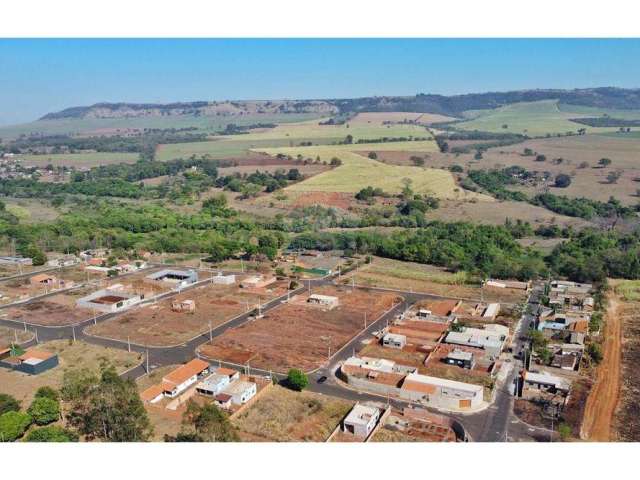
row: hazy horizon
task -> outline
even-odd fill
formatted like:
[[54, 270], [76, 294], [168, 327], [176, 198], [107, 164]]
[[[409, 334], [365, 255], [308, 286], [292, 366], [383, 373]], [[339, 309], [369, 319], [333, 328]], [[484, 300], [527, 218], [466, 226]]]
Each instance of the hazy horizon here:
[[35, 121], [46, 113], [103, 102], [160, 103], [200, 101], [350, 98], [372, 96], [399, 96], [426, 93], [448, 95], [530, 89], [566, 89], [603, 87], [638, 88], [640, 65], [628, 60], [640, 57], [640, 40], [634, 39], [2, 39], [0, 45], [3, 72], [0, 93], [0, 126]]

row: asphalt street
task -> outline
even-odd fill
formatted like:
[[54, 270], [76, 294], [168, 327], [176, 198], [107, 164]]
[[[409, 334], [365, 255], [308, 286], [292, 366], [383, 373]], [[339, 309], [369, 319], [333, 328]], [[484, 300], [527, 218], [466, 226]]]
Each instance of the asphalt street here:
[[[106, 321], [120, 314], [121, 312], [99, 315], [72, 326], [52, 327], [26, 324], [26, 329], [36, 333], [38, 342], [60, 339], [74, 339], [97, 345], [139, 352], [143, 358], [142, 364], [124, 373], [126, 377], [135, 379], [147, 373], [147, 363], [150, 371], [163, 366], [183, 363], [193, 358], [199, 346], [222, 334], [228, 329], [237, 327], [250, 320], [255, 312], [249, 311], [182, 344], [170, 347], [151, 347], [88, 335], [83, 331], [87, 326]], [[361, 349], [365, 340], [392, 321], [394, 317], [419, 300], [447, 298], [423, 293], [396, 291], [402, 300], [379, 318], [363, 327], [362, 331], [336, 352], [332, 352], [325, 365], [311, 374], [309, 391], [356, 401], [377, 401], [387, 402], [400, 409], [409, 403], [392, 398], [388, 399], [375, 395], [346, 388], [333, 374], [336, 366]], [[503, 384], [497, 389], [495, 400], [487, 410], [473, 414], [446, 414], [463, 425], [470, 438], [475, 441], [540, 441], [549, 437], [546, 432], [526, 426], [513, 415], [513, 396], [510, 389], [520, 366], [515, 364]], [[299, 294], [310, 288], [333, 283], [336, 275], [302, 282], [302, 286], [290, 294]], [[514, 336], [517, 351], [522, 349], [521, 336], [525, 333], [531, 319], [525, 313]], [[281, 304], [286, 294], [262, 305], [262, 312], [266, 313]], [[279, 379], [284, 378], [284, 374], [255, 369], [244, 365], [253, 374], [271, 375]], [[12, 328], [25, 328], [25, 324], [8, 319], [0, 319], [0, 324]], [[172, 291], [157, 297], [152, 302], [176, 296], [178, 292]], [[183, 292], [207, 283], [203, 280], [182, 289]], [[359, 289], [389, 291], [386, 289], [379, 289], [355, 285]], [[326, 382], [316, 383], [321, 376], [327, 376]], [[27, 346], [37, 343], [34, 338]], [[30, 301], [36, 301], [47, 297], [43, 296]], [[0, 306], [0, 311], [10, 306]]]

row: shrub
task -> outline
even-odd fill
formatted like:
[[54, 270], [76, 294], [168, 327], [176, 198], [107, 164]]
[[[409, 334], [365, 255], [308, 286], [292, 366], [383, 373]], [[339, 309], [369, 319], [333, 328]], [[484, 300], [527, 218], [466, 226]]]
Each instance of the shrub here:
[[78, 435], [71, 430], [58, 426], [52, 425], [36, 429], [29, 432], [25, 439], [26, 442], [78, 442]]
[[29, 415], [31, 416], [37, 425], [45, 425], [57, 421], [60, 417], [60, 409], [58, 401], [47, 397], [39, 397], [34, 399], [28, 410]]
[[0, 393], [0, 415], [10, 411], [20, 411], [20, 402], [10, 395], [2, 393]]
[[32, 422], [32, 418], [29, 414], [15, 411], [9, 411], [0, 416], [0, 441], [5, 442], [11, 442], [16, 440], [21, 437]]
[[47, 386], [43, 386], [38, 389], [35, 394], [35, 398], [48, 398], [58, 402], [59, 399], [59, 392], [55, 389], [51, 387]]
[[290, 369], [287, 376], [286, 383], [288, 387], [292, 389], [297, 391], [301, 391], [308, 386], [308, 378], [301, 370], [297, 369]]
[[565, 174], [560, 174], [556, 176], [555, 181], [555, 186], [559, 188], [564, 188], [568, 187], [571, 183], [571, 178], [569, 175]]

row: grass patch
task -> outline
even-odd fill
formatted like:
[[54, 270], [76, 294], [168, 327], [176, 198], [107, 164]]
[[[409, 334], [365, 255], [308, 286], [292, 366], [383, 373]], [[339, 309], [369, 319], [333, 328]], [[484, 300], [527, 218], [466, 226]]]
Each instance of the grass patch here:
[[266, 441], [309, 441], [320, 442], [325, 441], [338, 424], [352, 407], [353, 403], [345, 400], [309, 392], [294, 392], [279, 386], [275, 386], [266, 392], [250, 407], [236, 418], [233, 422], [240, 431], [240, 435], [253, 439], [262, 439]]

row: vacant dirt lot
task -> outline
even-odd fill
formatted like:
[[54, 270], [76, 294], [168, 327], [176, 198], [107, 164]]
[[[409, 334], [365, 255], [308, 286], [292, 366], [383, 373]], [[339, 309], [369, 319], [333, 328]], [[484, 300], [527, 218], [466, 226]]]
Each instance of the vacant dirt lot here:
[[290, 441], [324, 442], [352, 407], [353, 403], [345, 400], [309, 392], [294, 392], [279, 386], [275, 386], [266, 392], [250, 407], [233, 420], [233, 424], [238, 428], [241, 439], [247, 441], [275, 441], [279, 442]]
[[35, 336], [32, 332], [24, 332], [24, 330], [18, 329], [14, 329], [0, 326], [0, 349], [1, 349], [15, 342], [17, 336], [17, 343], [21, 344], [30, 340]]
[[347, 343], [355, 334], [364, 328], [365, 313], [369, 322], [376, 320], [384, 311], [388, 310], [399, 297], [391, 293], [369, 292], [342, 287], [325, 286], [312, 291], [312, 293], [339, 297], [340, 305], [331, 310], [324, 310], [317, 306], [306, 303], [307, 294], [292, 298], [290, 303], [282, 305], [268, 312], [264, 317], [229, 330], [201, 348], [201, 353], [210, 358], [241, 364], [249, 363], [253, 367], [280, 372], [285, 372], [292, 368], [299, 368], [305, 371], [313, 370], [325, 363], [330, 350], [332, 354]]
[[628, 441], [640, 441], [640, 405], [638, 401], [640, 394], [640, 372], [637, 367], [637, 363], [640, 356], [640, 303], [635, 295], [630, 295], [628, 300], [621, 299], [618, 311], [623, 329], [622, 354], [622, 374], [620, 398], [614, 419], [614, 433], [613, 440]]
[[71, 287], [87, 281], [87, 275], [83, 268], [75, 266], [59, 270], [48, 271], [44, 274], [53, 278], [53, 283], [49, 285], [31, 283], [32, 276], [13, 279], [0, 282], [0, 292], [2, 296], [0, 303], [7, 304], [45, 294], [53, 291]]
[[58, 326], [69, 325], [81, 322], [92, 317], [92, 313], [84, 309], [80, 309], [75, 306], [76, 302], [79, 298], [88, 294], [97, 289], [94, 287], [82, 287], [71, 291], [50, 296], [43, 299], [20, 305], [7, 308], [2, 311], [2, 317], [8, 319], [39, 325], [48, 326]]
[[[241, 289], [237, 285], [227, 286], [210, 284], [193, 289], [159, 302], [131, 310], [105, 322], [90, 326], [86, 331], [90, 334], [126, 341], [128, 336], [132, 342], [143, 345], [166, 346], [178, 344], [208, 330], [209, 322], [215, 327], [240, 314], [257, 307], [258, 303], [263, 303], [286, 292], [286, 282], [279, 282], [269, 287], [269, 290], [255, 290]], [[171, 307], [173, 301], [194, 300], [196, 312], [174, 312]]]
[[61, 387], [64, 373], [67, 369], [81, 368], [98, 369], [102, 361], [106, 360], [115, 366], [118, 372], [122, 372], [133, 367], [142, 361], [140, 354], [115, 349], [97, 346], [78, 341], [72, 344], [67, 340], [56, 340], [40, 344], [37, 348], [56, 353], [59, 357], [59, 366], [38, 375], [33, 376], [0, 367], [0, 392], [11, 394], [24, 404], [28, 404], [36, 390], [41, 386]]

